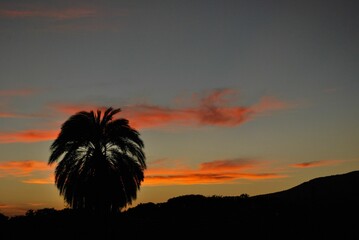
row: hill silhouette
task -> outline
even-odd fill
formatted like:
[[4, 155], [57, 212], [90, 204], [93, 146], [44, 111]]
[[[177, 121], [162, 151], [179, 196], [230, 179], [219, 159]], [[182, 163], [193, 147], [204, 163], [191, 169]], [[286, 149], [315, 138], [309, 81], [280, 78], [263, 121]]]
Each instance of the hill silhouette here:
[[359, 239], [359, 170], [348, 173], [316, 178], [286, 190], [262, 195], [250, 196], [244, 194], [237, 196], [220, 196], [186, 195], [171, 198], [162, 203], [143, 203], [131, 208], [120, 214], [111, 216], [96, 216], [89, 213], [66, 209], [62, 210], [44, 209], [29, 212], [24, 216], [13, 217], [8, 219], [0, 217], [0, 239], [21, 239], [27, 237], [33, 237], [37, 239], [88, 239], [117, 239], [128, 236], [136, 238], [148, 237], [160, 239], [201, 237], [201, 239], [218, 237], [222, 239], [226, 237], [260, 239]]

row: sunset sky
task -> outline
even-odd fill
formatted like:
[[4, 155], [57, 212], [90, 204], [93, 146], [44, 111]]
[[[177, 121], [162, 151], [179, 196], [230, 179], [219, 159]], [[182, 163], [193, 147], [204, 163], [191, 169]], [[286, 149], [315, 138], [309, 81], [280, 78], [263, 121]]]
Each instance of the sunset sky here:
[[122, 108], [117, 117], [127, 118], [132, 126], [139, 131], [144, 142], [148, 168], [137, 199], [132, 205], [149, 202], [164, 202], [173, 197], [190, 194], [234, 196], [246, 193], [251, 196], [288, 189], [313, 178], [359, 170], [359, 1], [331, 0], [305, 1], [208, 0], [204, 1], [170, 0], [156, 1], [70, 0], [1, 0], [0, 8], [0, 212], [9, 216], [23, 214], [29, 209], [48, 208], [62, 209], [66, 206], [54, 183], [54, 170], [56, 165], [49, 166], [50, 146], [66, 119], [80, 110], [95, 110], [101, 107]]

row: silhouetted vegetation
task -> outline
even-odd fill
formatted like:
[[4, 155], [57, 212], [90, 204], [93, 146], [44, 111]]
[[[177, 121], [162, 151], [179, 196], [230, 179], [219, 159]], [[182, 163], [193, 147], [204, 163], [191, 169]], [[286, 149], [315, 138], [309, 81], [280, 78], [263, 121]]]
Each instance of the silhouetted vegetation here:
[[317, 178], [287, 190], [275, 193], [253, 196], [242, 194], [238, 196], [219, 196], [185, 195], [172, 198], [163, 203], [142, 203], [121, 213], [115, 214], [105, 218], [83, 210], [69, 209], [57, 210], [51, 209], [29, 210], [25, 215], [8, 218], [0, 213], [1, 239], [21, 239], [25, 238], [44, 239], [120, 239], [128, 236], [135, 239], [146, 238], [166, 239], [171, 238], [214, 238], [223, 239], [228, 237], [242, 239], [338, 239], [342, 240], [347, 239], [355, 240], [359, 239], [359, 171], [354, 171], [346, 174]]
[[143, 151], [144, 143], [140, 138], [138, 131], [130, 127], [128, 120], [122, 118], [118, 119], [113, 119], [114, 115], [121, 111], [119, 109], [107, 108], [102, 115], [101, 110], [87, 112], [83, 111], [77, 113], [73, 115], [66, 121], [62, 125], [60, 133], [51, 146], [51, 155], [48, 163], [52, 164], [58, 161], [55, 172], [55, 183], [61, 194], [70, 207], [74, 209], [84, 209], [101, 214], [107, 215], [111, 213], [116, 213], [136, 199], [138, 191], [144, 178], [144, 171], [146, 167], [145, 159], [145, 155]]

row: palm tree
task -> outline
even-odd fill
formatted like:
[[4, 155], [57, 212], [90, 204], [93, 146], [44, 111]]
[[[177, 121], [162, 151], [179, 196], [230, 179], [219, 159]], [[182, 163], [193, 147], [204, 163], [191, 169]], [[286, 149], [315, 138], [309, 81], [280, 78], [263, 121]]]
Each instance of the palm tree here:
[[137, 191], [140, 190], [141, 183], [144, 179], [144, 171], [146, 168], [146, 158], [143, 150], [144, 144], [140, 137], [139, 132], [130, 126], [128, 120], [123, 118], [117, 119], [113, 119], [114, 115], [122, 110], [110, 107], [105, 110], [102, 117], [101, 110], [87, 112], [83, 111], [76, 113], [63, 123], [59, 134], [50, 147], [51, 153], [48, 163], [50, 165], [58, 161], [55, 171], [55, 183], [60, 193], [64, 198], [65, 202], [73, 209], [84, 209], [93, 211], [99, 213], [111, 213], [118, 212], [137, 198]]

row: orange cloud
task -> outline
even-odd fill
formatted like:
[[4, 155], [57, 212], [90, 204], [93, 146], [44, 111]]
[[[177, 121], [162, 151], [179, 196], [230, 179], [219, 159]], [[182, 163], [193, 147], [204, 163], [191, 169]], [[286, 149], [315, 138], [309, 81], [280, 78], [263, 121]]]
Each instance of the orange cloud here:
[[[84, 5], [80, 2], [74, 2], [71, 7], [59, 6], [54, 7], [45, 1], [40, 3], [17, 4], [10, 1], [11, 2], [0, 4], [0, 18], [7, 19], [25, 19], [48, 20], [57, 20], [55, 21], [48, 21], [46, 26], [42, 25], [40, 30], [55, 32], [84, 30], [87, 31], [97, 31], [101, 30], [110, 31], [117, 31], [123, 25], [118, 22], [114, 21], [114, 17], [128, 16], [128, 9], [116, 9], [97, 6], [96, 7], [92, 6]], [[92, 18], [108, 18], [110, 17], [112, 21], [99, 21], [93, 22]], [[80, 20], [85, 20], [83, 21], [68, 21], [71, 20]], [[35, 29], [39, 30], [39, 26]], [[91, 21], [85, 21], [90, 19]]]
[[46, 163], [48, 162], [33, 160], [26, 160], [24, 161], [13, 161], [1, 162], [0, 165], [0, 177], [10, 176], [21, 177], [29, 176], [32, 173], [36, 171], [48, 171], [53, 170], [53, 167], [51, 167]]
[[279, 178], [287, 177], [285, 175], [273, 173], [261, 173], [245, 172], [250, 168], [254, 168], [258, 163], [258, 161], [242, 159], [234, 159], [230, 160], [217, 160], [210, 162], [202, 163], [198, 169], [191, 169], [184, 167], [180, 168], [150, 167], [146, 170], [144, 185], [168, 185], [179, 184], [183, 185], [192, 184], [209, 184], [232, 183], [240, 179], [251, 180], [257, 180]]
[[290, 165], [295, 168], [308, 168], [317, 167], [333, 165], [339, 164], [342, 161], [336, 160], [322, 160], [318, 161], [313, 161], [298, 163]]
[[27, 160], [23, 161], [9, 161], [0, 163], [0, 178], [9, 176], [22, 178], [27, 177], [32, 177], [34, 172], [52, 172], [48, 177], [44, 178], [31, 178], [22, 180], [21, 182], [31, 184], [54, 184], [55, 180], [53, 167], [48, 165], [47, 162], [34, 160]]
[[128, 119], [132, 127], [139, 128], [154, 128], [163, 126], [175, 123], [181, 125], [189, 125], [193, 122], [193, 118], [194, 112], [188, 109], [174, 109], [157, 106], [151, 105], [142, 104], [140, 105], [134, 105], [126, 108], [123, 112], [123, 117]]
[[252, 106], [234, 106], [230, 103], [234, 102], [234, 90], [226, 89], [222, 89], [213, 91], [206, 95], [195, 94], [192, 100], [193, 107], [177, 108], [169, 108], [146, 104], [142, 104], [129, 106], [124, 109], [123, 114], [135, 128], [156, 128], [172, 124], [192, 126], [211, 126], [234, 127], [244, 123], [259, 114], [286, 109], [292, 106], [274, 97], [265, 97], [261, 99], [259, 103]]
[[54, 140], [57, 136], [59, 132], [60, 131], [50, 130], [24, 130], [26, 131], [10, 132], [0, 132], [0, 144], [5, 143], [10, 143], [21, 142], [26, 143], [44, 141]]
[[7, 111], [1, 111], [0, 114], [0, 118], [29, 118], [42, 117], [45, 115], [35, 114], [19, 114]]
[[[280, 178], [286, 177], [285, 175], [263, 171], [260, 168], [261, 163], [255, 160], [245, 159], [239, 159], [217, 160], [209, 162], [201, 163], [197, 169], [191, 169], [176, 161], [170, 161], [163, 159], [160, 161], [155, 161], [152, 167], [149, 167], [145, 172], [145, 178], [144, 185], [169, 185], [208, 184], [234, 183], [239, 180], [258, 180]], [[11, 161], [0, 163], [0, 177], [5, 177], [10, 176], [24, 178], [21, 182], [29, 184], [54, 184], [54, 175], [53, 168], [43, 161], [29, 160], [24, 161]], [[39, 172], [39, 171], [51, 173], [48, 177], [40, 178], [32, 178], [34, 172]], [[175, 163], [175, 166], [167, 166], [172, 163]]]
[[[231, 89], [217, 89], [204, 94], [194, 94], [190, 99], [190, 106], [166, 107], [149, 104], [136, 104], [125, 106], [117, 117], [122, 117], [130, 120], [130, 125], [138, 129], [159, 128], [171, 125], [188, 126], [207, 126], [234, 127], [238, 126], [252, 119], [260, 114], [286, 109], [293, 106], [274, 97], [263, 97], [260, 102], [252, 106], [241, 106], [235, 105], [235, 99], [237, 92]], [[83, 110], [87, 111], [97, 109], [96, 105], [86, 104], [71, 105], [61, 104], [54, 104], [53, 107], [59, 112], [67, 114], [73, 114]], [[100, 107], [102, 110], [104, 107]]]
[[252, 107], [253, 112], [258, 113], [266, 113], [274, 111], [288, 109], [295, 106], [293, 105], [295, 104], [290, 104], [282, 101], [273, 96], [263, 96], [258, 103], [253, 106]]
[[[138, 129], [155, 128], [159, 128], [176, 125], [179, 126], [193, 126], [197, 127], [204, 126], [235, 127], [240, 125], [256, 116], [260, 113], [285, 109], [292, 106], [273, 97], [265, 97], [261, 99], [259, 103], [252, 106], [232, 106], [236, 92], [230, 89], [218, 89], [205, 94], [194, 94], [190, 101], [193, 106], [172, 108], [145, 104], [130, 105], [123, 108], [121, 113], [116, 117], [129, 119], [131, 126]], [[27, 142], [34, 142], [54, 140], [57, 136], [60, 130], [26, 130], [14, 132], [0, 132], [0, 144], [4, 143]], [[52, 105], [58, 112], [71, 115], [81, 111], [87, 111], [99, 109], [105, 110], [105, 107], [88, 104], [80, 104], [76, 105], [64, 104], [54, 104]], [[2, 90], [0, 95], [5, 96], [24, 95], [33, 93], [33, 90]], [[36, 115], [23, 115], [4, 111], [0, 113], [0, 118], [17, 118], [32, 117]]]
[[16, 114], [15, 113], [5, 112], [0, 112], [0, 118], [19, 118], [24, 116]]

